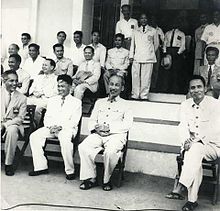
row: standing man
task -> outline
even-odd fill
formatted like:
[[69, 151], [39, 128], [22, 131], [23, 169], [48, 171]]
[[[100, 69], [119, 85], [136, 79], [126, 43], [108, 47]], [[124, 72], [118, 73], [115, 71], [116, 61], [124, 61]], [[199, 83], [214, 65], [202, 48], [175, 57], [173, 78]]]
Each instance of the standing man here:
[[4, 85], [1, 89], [1, 136], [5, 141], [5, 174], [8, 176], [13, 176], [14, 174], [13, 164], [17, 143], [19, 137], [24, 135], [24, 129], [22, 125], [26, 112], [26, 97], [22, 94], [16, 90], [18, 83], [18, 76], [16, 72], [11, 70], [3, 72], [3, 81]]
[[31, 40], [31, 37], [29, 33], [22, 33], [21, 35], [21, 39], [22, 45], [19, 52], [22, 58], [22, 63], [23, 65], [26, 59], [27, 59], [29, 55], [28, 52], [28, 46]]
[[140, 99], [147, 100], [148, 98], [149, 91], [151, 82], [151, 74], [152, 76], [153, 65], [156, 61], [156, 57], [155, 52], [157, 49], [159, 45], [158, 36], [155, 29], [152, 27], [148, 25], [148, 19], [146, 14], [141, 14], [140, 19], [140, 24], [141, 26], [136, 30], [134, 32], [131, 43], [130, 54], [130, 60], [132, 64], [132, 93], [131, 97], [134, 99]]
[[80, 180], [84, 181], [80, 184], [80, 189], [85, 190], [92, 188], [96, 185], [96, 167], [94, 161], [97, 154], [104, 148], [104, 176], [103, 191], [109, 191], [112, 189], [112, 185], [110, 179], [113, 171], [118, 162], [120, 155], [121, 151], [126, 143], [126, 134], [132, 126], [133, 120], [132, 112], [125, 100], [120, 98], [120, 94], [124, 87], [124, 80], [122, 76], [116, 75], [112, 75], [109, 80], [109, 91], [110, 89], [109, 97], [97, 100], [95, 106], [92, 112], [88, 126], [91, 133], [79, 146], [80, 164], [81, 162], [80, 173]]
[[204, 43], [201, 39], [201, 37], [203, 33], [205, 28], [208, 24], [208, 18], [206, 13], [201, 13], [200, 16], [200, 24], [201, 24], [195, 31], [195, 53], [194, 70], [194, 74], [199, 74], [198, 71], [199, 67], [203, 65], [204, 59]]
[[82, 113], [81, 101], [70, 95], [70, 91], [72, 84], [72, 78], [68, 75], [59, 75], [57, 79], [58, 85], [58, 95], [53, 97], [48, 101], [47, 110], [45, 114], [44, 121], [44, 126], [31, 134], [30, 139], [30, 143], [33, 159], [34, 171], [29, 172], [29, 176], [37, 176], [43, 174], [48, 174], [48, 169], [47, 160], [44, 154], [43, 148], [45, 144], [46, 138], [52, 138], [57, 137], [60, 143], [62, 156], [64, 161], [66, 175], [66, 179], [71, 180], [75, 179], [75, 172], [73, 158], [73, 146], [72, 139], [76, 136], [78, 128], [78, 124]]
[[43, 58], [39, 55], [40, 53], [40, 46], [34, 43], [33, 43], [28, 46], [29, 52], [29, 56], [26, 60], [24, 64], [23, 69], [30, 74], [31, 78], [31, 80], [34, 80], [42, 69], [43, 61], [44, 63], [44, 58]]
[[18, 79], [17, 90], [23, 94], [25, 94], [26, 95], [28, 91], [30, 80], [30, 76], [26, 71], [21, 68], [20, 67], [21, 61], [21, 57], [17, 54], [13, 54], [9, 56], [8, 64], [10, 69], [11, 70], [16, 72], [18, 76]]
[[191, 211], [195, 209], [198, 205], [197, 201], [199, 188], [201, 184], [203, 175], [202, 166], [202, 160], [205, 159], [208, 161], [214, 160], [220, 157], [220, 131], [219, 127], [220, 123], [220, 101], [213, 98], [209, 96], [205, 96], [205, 89], [206, 91], [205, 81], [203, 77], [197, 75], [193, 75], [189, 82], [189, 91], [192, 98], [188, 99], [181, 104], [180, 123], [179, 128], [182, 145], [181, 152], [184, 153], [184, 163], [182, 167], [182, 170], [178, 184], [176, 186], [171, 193], [165, 196], [170, 199], [183, 199], [182, 192], [186, 187], [188, 191], [188, 202], [183, 206], [182, 211]]
[[73, 62], [73, 70], [74, 74], [75, 74], [80, 64], [85, 60], [84, 55], [84, 48], [87, 46], [82, 43], [83, 33], [82, 31], [75, 31], [73, 35], [73, 39], [75, 44], [74, 44], [71, 57]]
[[166, 31], [165, 37], [164, 46], [163, 50], [164, 54], [168, 54], [171, 55], [172, 59], [172, 64], [170, 70], [166, 71], [166, 74], [164, 74], [164, 91], [170, 93], [179, 93], [182, 88], [183, 87], [180, 87], [181, 82], [185, 80], [182, 76], [182, 68], [184, 59], [183, 57], [183, 53], [185, 49], [185, 34], [181, 31], [179, 30], [180, 22], [180, 18], [179, 20], [178, 18], [174, 20], [173, 25], [173, 29], [167, 32]]
[[100, 63], [93, 60], [94, 53], [94, 49], [90, 46], [86, 46], [84, 49], [84, 53], [85, 61], [81, 63], [76, 73], [73, 77], [73, 82], [72, 89], [74, 92], [74, 96], [79, 99], [82, 100], [84, 95], [85, 90], [88, 89], [93, 92], [93, 93], [97, 91], [98, 87], [98, 81], [100, 77], [101, 71]]
[[66, 74], [71, 76], [72, 78], [73, 74], [73, 64], [71, 60], [72, 59], [67, 58], [63, 56], [64, 54], [64, 47], [63, 45], [58, 43], [53, 46], [54, 53], [56, 57], [55, 63], [56, 62], [55, 74], [57, 75]]
[[124, 44], [123, 48], [124, 47], [128, 50], [130, 50], [131, 40], [133, 32], [134, 29], [135, 31], [138, 27], [138, 21], [135, 19], [131, 18], [131, 6], [126, 4], [121, 6], [121, 11], [123, 15], [123, 19], [119, 20], [116, 25], [116, 28], [115, 33], [121, 33], [123, 34], [125, 38]]

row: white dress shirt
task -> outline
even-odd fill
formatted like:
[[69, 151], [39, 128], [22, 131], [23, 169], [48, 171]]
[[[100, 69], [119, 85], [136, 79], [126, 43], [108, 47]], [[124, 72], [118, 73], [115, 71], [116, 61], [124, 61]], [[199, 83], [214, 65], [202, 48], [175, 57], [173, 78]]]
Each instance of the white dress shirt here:
[[45, 59], [40, 56], [39, 55], [33, 63], [33, 59], [31, 57], [27, 58], [24, 64], [23, 69], [30, 74], [31, 79], [33, 79], [33, 81], [42, 69], [42, 66]]
[[216, 146], [220, 147], [220, 126], [219, 128], [220, 122], [220, 101], [215, 99], [214, 98], [209, 96], [205, 96], [203, 100], [201, 101], [199, 105], [195, 104], [192, 98], [188, 99], [181, 104], [180, 118], [179, 131], [182, 144], [189, 138], [194, 138], [195, 142], [201, 140], [204, 144], [208, 143], [212, 143], [218, 145]]
[[55, 71], [54, 73], [57, 75], [66, 74], [70, 75], [72, 78], [73, 74], [73, 64], [71, 60], [71, 59], [63, 57], [64, 58], [58, 59], [55, 60], [56, 64]]
[[122, 33], [125, 37], [126, 38], [131, 38], [133, 33], [133, 30], [138, 28], [138, 21], [135, 19], [131, 18], [127, 21], [124, 19], [119, 20], [116, 25], [116, 31], [115, 29], [116, 33], [115, 31], [116, 35], [118, 33]]
[[91, 46], [94, 48], [95, 52], [93, 58], [93, 60], [100, 63], [103, 68], [105, 63], [106, 57], [106, 47], [100, 43], [99, 43], [95, 46], [92, 44], [88, 45]]
[[71, 58], [73, 62], [73, 65], [79, 66], [84, 60], [85, 62], [84, 53], [84, 48], [87, 46], [83, 44], [78, 48], [74, 43], [73, 49], [72, 47], [71, 51], [71, 55], [70, 59]]
[[109, 49], [107, 54], [106, 67], [108, 69], [115, 69], [126, 70], [128, 68], [129, 64], [129, 51], [127, 49], [120, 47], [122, 48], [118, 48], [114, 47], [116, 48]]
[[17, 70], [16, 71], [17, 75], [18, 73], [18, 82], [22, 84], [22, 87], [21, 88], [17, 88], [17, 92], [18, 91], [24, 94], [27, 93], [29, 87], [30, 79], [30, 74], [28, 73], [24, 70], [20, 68]]
[[217, 27], [214, 23], [212, 24], [210, 24], [206, 26], [202, 35], [201, 40], [205, 41], [207, 45], [212, 43], [215, 44], [220, 44], [220, 23]]

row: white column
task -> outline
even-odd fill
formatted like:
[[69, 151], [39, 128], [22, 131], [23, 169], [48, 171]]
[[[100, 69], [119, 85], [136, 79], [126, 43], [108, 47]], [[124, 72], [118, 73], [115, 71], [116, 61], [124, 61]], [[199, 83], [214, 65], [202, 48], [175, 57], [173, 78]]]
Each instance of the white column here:
[[39, 0], [32, 0], [31, 5], [30, 18], [29, 27], [30, 31], [29, 29], [32, 38], [32, 42], [36, 42], [37, 30], [38, 17], [39, 11], [38, 13]]

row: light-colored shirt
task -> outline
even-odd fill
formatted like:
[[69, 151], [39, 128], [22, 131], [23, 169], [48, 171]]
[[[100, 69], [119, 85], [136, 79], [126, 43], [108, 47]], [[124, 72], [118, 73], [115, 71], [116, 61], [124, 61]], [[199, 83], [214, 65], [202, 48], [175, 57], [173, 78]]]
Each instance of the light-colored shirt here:
[[42, 66], [45, 59], [40, 56], [39, 55], [33, 63], [33, 59], [31, 57], [27, 58], [24, 64], [23, 69], [27, 72], [28, 72], [31, 78], [32, 79], [34, 80], [42, 69]]
[[[166, 31], [164, 43], [164, 49], [163, 47], [164, 52], [166, 52], [166, 48], [169, 47], [179, 47], [179, 49], [177, 53], [179, 54], [183, 53], [183, 52], [185, 49], [185, 34], [183, 32], [178, 29], [173, 29], [171, 30], [167, 32]], [[172, 35], [174, 30], [175, 30], [174, 34], [173, 43], [171, 43]]]
[[63, 57], [64, 58], [59, 59], [59, 60], [57, 59], [55, 60], [56, 64], [55, 73], [54, 71], [55, 75], [57, 75], [66, 74], [71, 76], [72, 78], [73, 74], [73, 64], [71, 60], [71, 59]]
[[54, 73], [46, 75], [47, 74], [41, 74], [36, 77], [29, 91], [29, 94], [33, 94], [34, 96], [34, 92], [38, 92], [43, 94], [44, 97], [49, 98], [55, 95], [57, 95], [57, 77]]
[[74, 97], [69, 94], [65, 97], [64, 101], [62, 100], [60, 95], [58, 95], [53, 97], [48, 100], [47, 109], [44, 119], [44, 127], [48, 127], [56, 125], [58, 126], [62, 126], [62, 129], [68, 130], [72, 131], [73, 135], [76, 135], [79, 121], [81, 117], [82, 113], [82, 105], [81, 100], [78, 99]]
[[20, 68], [17, 70], [16, 71], [17, 75], [18, 73], [18, 82], [22, 84], [21, 88], [17, 88], [18, 91], [24, 94], [26, 94], [28, 90], [30, 81], [30, 75], [24, 70]]
[[78, 48], [74, 43], [74, 45], [71, 52], [71, 56], [70, 58], [72, 59], [73, 63], [73, 65], [79, 66], [84, 60], [85, 62], [84, 53], [84, 48], [87, 46], [83, 44]]
[[205, 41], [205, 42], [207, 45], [211, 43], [216, 43], [220, 44], [220, 23], [217, 27], [214, 23], [212, 24], [210, 24], [206, 26], [203, 33], [201, 37], [201, 40]]
[[19, 54], [22, 58], [22, 62], [20, 66], [23, 67], [25, 61], [29, 56], [29, 52], [28, 45], [24, 46], [22, 46], [24, 45], [20, 46]]
[[215, 99], [214, 98], [209, 96], [205, 96], [203, 100], [201, 101], [199, 105], [195, 104], [192, 98], [190, 98], [185, 101], [181, 104], [180, 118], [180, 122], [179, 127], [180, 137], [182, 144], [189, 138], [194, 138], [196, 142], [197, 141], [201, 140], [204, 144], [211, 143], [212, 143], [220, 147], [220, 126], [219, 128], [220, 122], [220, 101]]
[[159, 42], [157, 34], [155, 29], [152, 27], [148, 25], [145, 27], [145, 31], [143, 33], [143, 27], [139, 27], [138, 29], [134, 31], [133, 36], [131, 42], [130, 54], [129, 57], [140, 63], [147, 63], [145, 62], [151, 63], [155, 63], [156, 61], [156, 57], [155, 52], [157, 49], [159, 45]]
[[156, 29], [157, 37], [158, 35], [159, 45], [161, 44], [162, 46], [164, 42], [164, 37], [165, 37], [164, 33], [161, 28], [157, 26], [155, 29]]
[[127, 49], [120, 47], [122, 48], [118, 48], [114, 47], [116, 48], [109, 49], [107, 54], [106, 67], [108, 69], [115, 69], [126, 70], [128, 68], [129, 64], [129, 51]]
[[91, 131], [95, 129], [95, 125], [98, 124], [104, 124], [109, 125], [110, 133], [113, 134], [118, 134], [125, 133], [131, 128], [133, 121], [133, 116], [132, 111], [129, 107], [127, 101], [123, 99], [118, 96], [112, 102], [107, 98], [103, 98], [96, 101], [95, 105], [90, 118], [88, 125], [89, 130]]
[[138, 21], [135, 19], [131, 18], [127, 21], [124, 19], [119, 20], [116, 24], [116, 28], [115, 32], [116, 34], [118, 33], [122, 33], [125, 37], [126, 38], [131, 38], [133, 33], [133, 30], [138, 28]]
[[106, 47], [100, 43], [99, 43], [95, 46], [92, 44], [88, 45], [91, 46], [94, 48], [95, 52], [93, 58], [93, 60], [100, 63], [103, 68], [105, 63], [106, 57]]

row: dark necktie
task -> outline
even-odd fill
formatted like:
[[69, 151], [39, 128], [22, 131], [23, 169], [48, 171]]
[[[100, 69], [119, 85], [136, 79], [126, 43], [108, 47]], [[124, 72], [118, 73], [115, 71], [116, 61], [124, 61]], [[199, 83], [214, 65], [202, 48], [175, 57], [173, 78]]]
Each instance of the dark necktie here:
[[63, 106], [65, 99], [65, 97], [61, 97], [61, 108]]
[[210, 85], [211, 78], [212, 72], [211, 64], [208, 71], [208, 78], [207, 87], [211, 86]]
[[170, 47], [173, 47], [174, 36], [175, 34], [175, 30], [174, 28], [171, 36]]
[[145, 32], [145, 26], [143, 26], [143, 32]]

